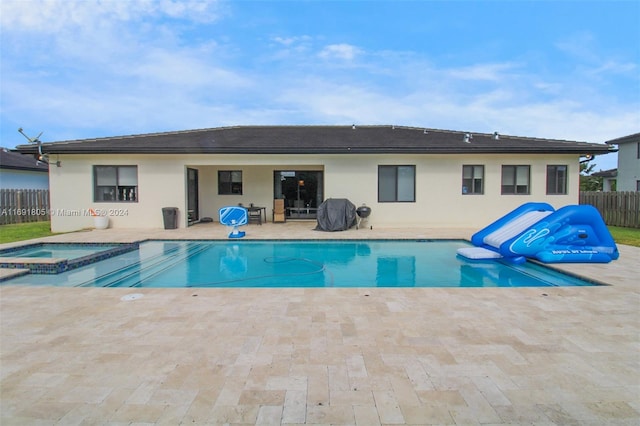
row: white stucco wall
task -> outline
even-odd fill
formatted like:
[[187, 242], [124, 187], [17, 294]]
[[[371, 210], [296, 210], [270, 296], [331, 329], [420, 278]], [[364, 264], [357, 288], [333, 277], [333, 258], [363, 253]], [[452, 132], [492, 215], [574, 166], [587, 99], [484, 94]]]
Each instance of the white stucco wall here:
[[[91, 216], [72, 214], [92, 208], [110, 211], [111, 228], [163, 228], [162, 207], [177, 207], [179, 227], [187, 226], [186, 209], [186, 167], [199, 169], [199, 187], [200, 217], [211, 217], [217, 221], [217, 210], [224, 205], [253, 204], [267, 207], [267, 217], [270, 221], [273, 202], [273, 170], [324, 170], [324, 198], [347, 198], [357, 205], [365, 203], [373, 209], [368, 225], [386, 227], [481, 227], [525, 202], [547, 202], [556, 207], [578, 203], [578, 190], [579, 158], [573, 155], [475, 155], [471, 158], [460, 155], [359, 155], [219, 155], [103, 155], [97, 156], [75, 155], [60, 156], [62, 167], [51, 169], [50, 179], [53, 232], [60, 232], [92, 227], [94, 222]], [[97, 203], [93, 201], [93, 165], [138, 165], [138, 202], [105, 202]], [[378, 165], [416, 165], [416, 201], [412, 203], [377, 203], [377, 181]], [[531, 165], [530, 195], [501, 195], [501, 165]], [[485, 165], [484, 195], [462, 195], [462, 165]], [[546, 165], [568, 165], [568, 195], [546, 195]], [[217, 170], [243, 170], [243, 195], [217, 195]]]
[[[52, 213], [51, 224], [53, 232], [60, 232], [93, 227], [93, 218], [85, 213], [89, 208], [110, 212], [110, 226], [121, 228], [163, 228], [162, 207], [176, 207], [180, 209], [179, 222], [185, 222], [184, 216], [186, 200], [185, 195], [185, 166], [173, 156], [140, 156], [102, 155], [98, 157], [79, 155], [72, 156], [60, 156], [62, 167], [50, 169], [50, 193]], [[93, 165], [138, 165], [138, 202], [93, 202], [93, 169]]]

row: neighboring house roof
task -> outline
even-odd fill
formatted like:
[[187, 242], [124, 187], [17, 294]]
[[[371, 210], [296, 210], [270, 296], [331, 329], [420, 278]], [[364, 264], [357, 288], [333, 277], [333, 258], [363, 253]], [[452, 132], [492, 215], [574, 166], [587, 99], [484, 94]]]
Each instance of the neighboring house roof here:
[[636, 133], [631, 135], [621, 137], [611, 140], [604, 142], [607, 144], [614, 144], [618, 145], [628, 143], [636, 142], [640, 142], [640, 133]]
[[0, 169], [7, 169], [28, 171], [41, 172], [48, 172], [48, 165], [41, 162], [37, 162], [33, 155], [26, 155], [10, 151], [5, 148], [0, 148]]
[[[417, 153], [544, 153], [605, 154], [611, 152], [611, 147], [604, 144], [500, 135], [498, 139], [491, 134], [471, 134], [470, 142], [465, 142], [465, 132], [398, 126], [313, 126], [241, 126], [111, 137], [43, 143], [42, 148], [43, 153], [76, 154], [138, 153], [171, 154], [193, 153], [210, 154], [294, 154]], [[16, 148], [23, 152], [35, 153], [36, 147], [32, 145], [22, 145]]]
[[618, 173], [618, 169], [612, 169], [608, 170], [600, 170], [602, 171], [592, 173], [591, 176], [601, 177], [606, 178], [616, 178]]

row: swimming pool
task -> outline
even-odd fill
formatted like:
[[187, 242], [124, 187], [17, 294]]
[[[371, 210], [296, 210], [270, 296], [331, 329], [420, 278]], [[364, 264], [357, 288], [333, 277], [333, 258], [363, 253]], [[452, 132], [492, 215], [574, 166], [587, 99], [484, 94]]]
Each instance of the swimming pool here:
[[9, 280], [8, 284], [70, 286], [128, 287], [520, 287], [543, 286], [582, 286], [594, 284], [530, 262], [520, 265], [515, 265], [499, 261], [470, 261], [456, 255], [457, 248], [470, 246], [469, 242], [458, 240], [416, 240], [264, 241], [148, 241], [140, 243], [139, 249], [55, 276], [24, 276]]
[[0, 267], [14, 269], [27, 269], [33, 274], [57, 274], [81, 267], [137, 249], [138, 243], [36, 243], [18, 247], [0, 250]]

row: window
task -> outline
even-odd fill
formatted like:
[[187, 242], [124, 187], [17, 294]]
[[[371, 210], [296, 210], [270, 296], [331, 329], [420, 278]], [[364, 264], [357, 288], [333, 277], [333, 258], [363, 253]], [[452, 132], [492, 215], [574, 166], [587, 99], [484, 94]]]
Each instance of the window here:
[[640, 142], [637, 142], [636, 145], [636, 158], [639, 159], [640, 159]]
[[552, 195], [567, 194], [567, 165], [547, 165], [547, 195]]
[[222, 171], [218, 171], [218, 195], [242, 195], [243, 191], [242, 184], [242, 171], [224, 171], [220, 170]]
[[529, 194], [530, 188], [529, 189], [530, 175], [530, 166], [526, 165], [504, 165], [502, 168], [502, 185], [501, 194]]
[[415, 166], [406, 165], [400, 166], [378, 166], [378, 202], [415, 202]]
[[462, 194], [483, 194], [484, 165], [463, 165], [462, 190]]
[[123, 202], [138, 202], [138, 189], [137, 166], [94, 166], [94, 202], [116, 201]]

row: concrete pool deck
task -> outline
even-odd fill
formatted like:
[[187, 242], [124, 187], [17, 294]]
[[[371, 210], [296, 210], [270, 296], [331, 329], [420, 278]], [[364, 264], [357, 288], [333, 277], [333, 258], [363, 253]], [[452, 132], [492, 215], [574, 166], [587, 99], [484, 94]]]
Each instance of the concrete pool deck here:
[[[609, 264], [565, 264], [557, 267], [609, 285], [593, 287], [533, 288], [444, 288], [156, 289], [19, 287], [6, 283], [0, 286], [0, 425], [148, 424], [221, 424], [412, 425], [443, 424], [636, 425], [640, 423], [640, 248], [619, 245], [621, 258]], [[248, 238], [262, 239], [425, 238], [469, 238], [475, 229], [363, 229], [332, 233], [312, 231], [315, 221], [244, 226]], [[127, 242], [148, 239], [226, 239], [228, 230], [217, 223], [174, 230], [99, 230], [59, 235], [37, 240], [61, 242]], [[135, 293], [141, 297], [122, 298]]]

